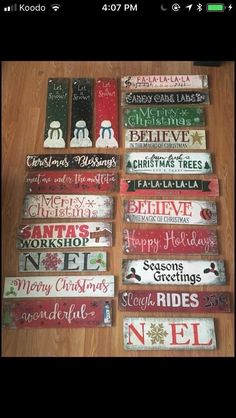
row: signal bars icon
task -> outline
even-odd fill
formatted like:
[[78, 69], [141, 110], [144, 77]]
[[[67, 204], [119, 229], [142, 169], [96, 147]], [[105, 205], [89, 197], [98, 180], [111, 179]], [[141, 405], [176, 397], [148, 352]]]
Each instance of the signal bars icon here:
[[15, 4], [10, 6], [4, 7], [4, 11], [6, 12], [17, 11], [17, 4]]

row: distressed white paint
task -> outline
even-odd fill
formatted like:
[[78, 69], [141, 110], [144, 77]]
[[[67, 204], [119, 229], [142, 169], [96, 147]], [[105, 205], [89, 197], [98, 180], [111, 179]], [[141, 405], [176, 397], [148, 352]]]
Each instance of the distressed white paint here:
[[133, 89], [136, 90], [140, 90], [144, 89], [146, 90], [165, 89], [178, 88], [176, 89], [197, 88], [208, 88], [208, 75], [139, 75], [137, 76], [125, 76], [121, 78], [121, 88], [127, 90]]
[[103, 276], [87, 276], [44, 276], [22, 277], [5, 277], [4, 298], [22, 298], [69, 297], [114, 297], [114, 276], [109, 275]]
[[[137, 260], [123, 260], [123, 283], [126, 284], [151, 285], [189, 285], [193, 286], [204, 285], [226, 285], [226, 278], [224, 265], [224, 261], [220, 260], [176, 260], [168, 259], [170, 260], [162, 259], [141, 259]], [[215, 266], [211, 266], [212, 262]]]
[[129, 317], [123, 319], [123, 328], [124, 346], [125, 350], [198, 350], [211, 350], [216, 349], [216, 342], [214, 322], [213, 318], [171, 318], [143, 317], [139, 318]]

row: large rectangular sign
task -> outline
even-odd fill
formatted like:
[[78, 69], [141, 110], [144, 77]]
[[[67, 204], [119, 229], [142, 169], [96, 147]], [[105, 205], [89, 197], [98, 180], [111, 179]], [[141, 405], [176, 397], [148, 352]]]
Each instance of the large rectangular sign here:
[[65, 148], [67, 140], [67, 131], [68, 119], [69, 103], [68, 99], [69, 89], [69, 78], [48, 78], [47, 104], [46, 113], [46, 118], [44, 140], [44, 148]]
[[215, 230], [203, 228], [192, 228], [172, 229], [168, 228], [142, 229], [137, 229], [134, 228], [130, 229], [124, 229], [123, 233], [124, 245], [124, 252], [127, 254], [141, 254], [145, 253], [150, 254], [203, 254], [207, 255], [214, 254], [218, 254], [218, 250], [217, 235]]
[[125, 148], [140, 148], [177, 149], [175, 150], [181, 149], [185, 150], [192, 149], [206, 149], [206, 139], [205, 130], [184, 130], [142, 129], [125, 129]]
[[67, 328], [90, 327], [97, 327], [112, 326], [112, 304], [110, 300], [86, 299], [76, 299], [72, 301], [70, 299], [56, 300], [37, 300], [13, 301], [15, 302], [5, 301], [3, 304], [3, 326], [9, 328]]
[[213, 313], [230, 312], [230, 292], [172, 292], [162, 291], [141, 291], [137, 290], [135, 291], [125, 291], [119, 292], [119, 308], [121, 311], [144, 312], [186, 312]]
[[182, 104], [186, 105], [191, 104], [210, 104], [209, 98], [209, 94], [204, 92], [191, 91], [183, 92], [146, 92], [140, 91], [142, 92], [136, 92], [122, 93], [121, 101], [121, 105], [125, 106], [128, 105], [175, 105]]
[[119, 168], [119, 156], [111, 154], [49, 154], [42, 154], [38, 155], [26, 155], [26, 167], [29, 169], [43, 169], [41, 170], [48, 169], [54, 170], [75, 169], [112, 169]]
[[171, 89], [175, 88], [180, 89], [188, 89], [192, 88], [196, 89], [200, 88], [208, 88], [208, 75], [139, 75], [137, 76], [125, 76], [121, 78], [121, 88], [129, 90], [136, 89], [154, 90], [157, 89]]
[[215, 202], [207, 201], [172, 200], [158, 200], [136, 199], [124, 201], [124, 221], [128, 222], [139, 223], [171, 224], [177, 224], [206, 225], [217, 224], [217, 214]]
[[19, 254], [19, 272], [54, 272], [61, 271], [78, 272], [107, 271], [107, 253], [102, 251], [96, 252], [82, 252], [23, 252]]
[[123, 110], [123, 123], [124, 127], [129, 128], [173, 127], [186, 127], [205, 126], [205, 117], [203, 108], [195, 107], [151, 107], [137, 107], [135, 108], [127, 108]]
[[5, 284], [3, 296], [5, 298], [32, 298], [71, 297], [75, 298], [82, 297], [114, 297], [114, 276], [105, 275], [107, 276], [48, 276], [18, 277], [5, 277]]
[[211, 350], [216, 349], [216, 340], [214, 323], [214, 319], [210, 318], [168, 318], [146, 317], [136, 318], [132, 317], [130, 318], [124, 318], [123, 322], [124, 348], [127, 350], [195, 350]]
[[70, 147], [92, 147], [93, 131], [93, 79], [89, 78], [77, 78], [72, 80], [72, 100], [71, 123], [71, 134]]
[[27, 249], [35, 249], [48, 248], [53, 249], [64, 248], [89, 247], [108, 247], [112, 246], [112, 223], [94, 222], [85, 223], [59, 223], [37, 224], [24, 224], [19, 227], [17, 238], [17, 248], [24, 250]]
[[222, 260], [177, 260], [168, 259], [170, 260], [160, 259], [140, 259], [138, 260], [123, 260], [122, 268], [123, 282], [124, 284], [153, 285], [177, 285], [181, 286], [186, 285], [196, 286], [207, 285], [226, 285], [226, 277], [224, 263]]
[[118, 180], [117, 173], [91, 173], [76, 171], [48, 171], [35, 171], [28, 173], [25, 181], [26, 187], [26, 193], [38, 194], [43, 193], [63, 194], [70, 193], [100, 193], [107, 192], [107, 193], [116, 191]]
[[177, 179], [154, 179], [156, 180], [148, 179], [129, 180], [123, 179], [120, 180], [120, 193], [129, 195], [158, 196], [164, 197], [165, 196], [210, 196], [214, 197], [219, 196], [219, 186], [218, 179], [213, 178], [208, 180], [185, 179], [187, 180]]
[[140, 174], [144, 173], [153, 174], [171, 174], [175, 173], [182, 174], [211, 174], [213, 170], [212, 169], [211, 153], [181, 153], [177, 152], [175, 153], [165, 152], [155, 153], [151, 152], [147, 153], [143, 152], [136, 153], [135, 151], [131, 153], [126, 153], [125, 158], [125, 165], [126, 173], [135, 174]]
[[35, 195], [29, 194], [24, 196], [23, 213], [23, 218], [30, 218], [34, 219], [39, 218], [92, 218], [112, 218], [113, 214], [113, 198], [108, 196], [94, 195], [74, 195], [38, 194]]
[[99, 148], [117, 148], [118, 146], [118, 94], [117, 81], [114, 79], [98, 79], [96, 82], [95, 100], [96, 120], [96, 141], [95, 146]]

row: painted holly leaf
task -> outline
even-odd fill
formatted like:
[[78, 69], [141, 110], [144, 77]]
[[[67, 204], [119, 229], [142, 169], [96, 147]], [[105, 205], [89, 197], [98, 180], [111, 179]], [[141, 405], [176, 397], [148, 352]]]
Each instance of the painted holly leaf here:
[[6, 326], [11, 326], [12, 324], [12, 320], [10, 312], [8, 309], [6, 309], [3, 314], [3, 324]]
[[6, 296], [13, 295], [13, 296], [17, 296], [17, 294], [14, 290], [14, 287], [10, 287], [10, 291], [6, 292]]
[[91, 264], [99, 264], [103, 267], [105, 267], [106, 264], [105, 263], [103, 259], [103, 254], [99, 253], [97, 257], [96, 258], [92, 258], [90, 261]]
[[150, 331], [147, 332], [148, 337], [150, 337], [152, 345], [153, 344], [164, 344], [164, 338], [169, 334], [165, 331], [163, 323], [158, 324], [156, 325], [152, 323], [151, 323], [150, 327]]

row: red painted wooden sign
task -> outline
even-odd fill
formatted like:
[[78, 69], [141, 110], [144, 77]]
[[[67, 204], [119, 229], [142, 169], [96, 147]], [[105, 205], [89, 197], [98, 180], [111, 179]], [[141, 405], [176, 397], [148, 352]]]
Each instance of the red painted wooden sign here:
[[111, 218], [113, 215], [113, 198], [109, 196], [95, 195], [73, 195], [39, 194], [34, 195], [32, 194], [28, 194], [24, 196], [23, 211], [23, 217], [26, 218], [71, 218], [75, 219], [90, 218]]
[[54, 193], [58, 194], [75, 193], [95, 193], [112, 192], [116, 191], [118, 181], [117, 174], [113, 173], [95, 173], [89, 172], [89, 173], [77, 171], [76, 170], [70, 171], [35, 171], [31, 173], [28, 173], [25, 181], [26, 187], [26, 193], [30, 193], [34, 194], [39, 193]]
[[214, 322], [214, 318], [169, 318], [145, 317], [137, 318], [132, 317], [128, 318], [124, 318], [124, 325], [123, 329], [124, 341], [124, 348], [127, 350], [197, 350], [211, 350], [216, 349], [216, 340]]
[[96, 104], [96, 148], [114, 147], [118, 147], [118, 96], [117, 81], [114, 79], [98, 79], [96, 82], [95, 98]]
[[81, 299], [82, 298], [71, 301], [70, 299], [58, 300], [50, 300], [26, 301], [12, 302], [8, 301], [3, 303], [3, 326], [9, 328], [66, 328], [89, 327], [103, 327], [112, 325], [112, 311], [111, 300], [100, 300], [87, 298]]
[[126, 222], [141, 223], [172, 224], [177, 224], [208, 225], [217, 223], [217, 214], [215, 202], [205, 201], [174, 200], [163, 200], [133, 199], [124, 201], [124, 219]]
[[119, 292], [119, 309], [123, 311], [155, 312], [196, 312], [203, 313], [210, 312], [208, 313], [231, 312], [230, 303], [230, 292], [178, 292], [156, 291], [142, 291], [136, 290], [134, 291], [125, 291]]
[[212, 178], [208, 180], [185, 179], [187, 180], [177, 179], [154, 179], [156, 180], [148, 179], [129, 180], [123, 179], [120, 180], [120, 190], [121, 194], [151, 196], [210, 196], [214, 197], [219, 196], [219, 186], [218, 179]]
[[124, 243], [124, 252], [128, 254], [141, 254], [145, 253], [150, 254], [208, 254], [218, 254], [218, 248], [216, 231], [204, 228], [167, 229], [136, 229], [124, 229], [123, 235]]
[[24, 224], [19, 227], [18, 235], [17, 248], [21, 249], [58, 248], [91, 247], [101, 247], [105, 246], [108, 247], [112, 246], [112, 223], [94, 222], [85, 223], [65, 223], [33, 224]]

